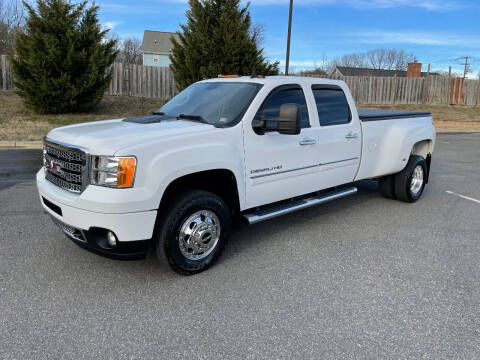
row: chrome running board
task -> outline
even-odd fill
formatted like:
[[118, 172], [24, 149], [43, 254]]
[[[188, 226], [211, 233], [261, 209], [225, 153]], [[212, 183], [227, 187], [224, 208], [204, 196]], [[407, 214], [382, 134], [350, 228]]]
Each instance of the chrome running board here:
[[278, 205], [275, 205], [269, 208], [265, 208], [257, 211], [244, 214], [243, 216], [249, 224], [253, 224], [274, 218], [283, 215], [318, 205], [354, 194], [358, 191], [356, 187], [350, 187], [348, 188], [344, 188], [336, 191], [312, 196], [312, 195], [305, 198]]

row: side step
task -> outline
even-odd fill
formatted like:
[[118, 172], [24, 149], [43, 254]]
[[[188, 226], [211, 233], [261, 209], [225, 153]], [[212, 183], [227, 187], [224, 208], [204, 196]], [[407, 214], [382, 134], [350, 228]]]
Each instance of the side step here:
[[337, 190], [332, 192], [311, 196], [298, 200], [278, 205], [268, 208], [245, 214], [242, 216], [247, 220], [248, 224], [253, 224], [283, 215], [314, 206], [355, 194], [357, 191], [357, 187], [350, 187]]

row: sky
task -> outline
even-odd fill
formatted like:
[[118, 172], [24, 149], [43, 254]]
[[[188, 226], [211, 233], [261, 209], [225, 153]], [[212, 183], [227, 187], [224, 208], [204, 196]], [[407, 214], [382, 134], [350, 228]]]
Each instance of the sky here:
[[[480, 0], [294, 0], [290, 64], [296, 69], [312, 68], [322, 63], [323, 59], [334, 59], [351, 52], [362, 52], [378, 48], [388, 48], [403, 49], [414, 54], [424, 65], [423, 71], [430, 62], [434, 70], [447, 70], [450, 64], [454, 71], [463, 73], [462, 60], [452, 60], [464, 56], [472, 56], [471, 65], [474, 72], [470, 77], [477, 77], [480, 71]], [[135, 37], [141, 39], [144, 30], [171, 31], [179, 31], [179, 24], [185, 23], [185, 12], [188, 7], [187, 0], [97, 0], [100, 10], [100, 19], [104, 26], [110, 28], [122, 38]], [[289, 0], [251, 0], [250, 11], [253, 23], [263, 24], [265, 30], [263, 46], [265, 54], [270, 61], [279, 60], [282, 66], [285, 61]]]

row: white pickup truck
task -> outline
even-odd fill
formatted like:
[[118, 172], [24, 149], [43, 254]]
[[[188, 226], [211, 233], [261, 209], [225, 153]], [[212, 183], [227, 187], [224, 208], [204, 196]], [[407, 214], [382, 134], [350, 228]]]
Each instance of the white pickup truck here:
[[117, 258], [138, 258], [146, 255], [152, 248], [162, 262], [181, 274], [194, 274], [210, 267], [222, 252], [233, 225], [242, 219], [251, 224], [353, 194], [358, 190], [351, 183], [364, 179], [378, 179], [380, 191], [385, 197], [410, 202], [418, 201], [428, 180], [431, 157], [435, 142], [435, 131], [430, 113], [388, 111], [358, 110], [345, 82], [317, 78], [252, 76], [210, 79], [193, 84], [168, 102], [152, 115], [66, 126], [52, 130], [44, 140], [44, 167], [37, 173], [37, 184], [42, 205], [65, 234], [80, 246], [101, 254]]

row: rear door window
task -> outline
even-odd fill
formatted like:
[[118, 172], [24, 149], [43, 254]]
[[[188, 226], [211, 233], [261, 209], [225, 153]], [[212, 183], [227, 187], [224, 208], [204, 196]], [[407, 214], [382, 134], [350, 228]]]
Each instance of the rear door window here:
[[313, 85], [312, 88], [317, 108], [320, 124], [322, 126], [327, 126], [347, 124], [351, 121], [351, 112], [347, 100], [343, 91], [340, 87], [334, 86], [323, 86]]

